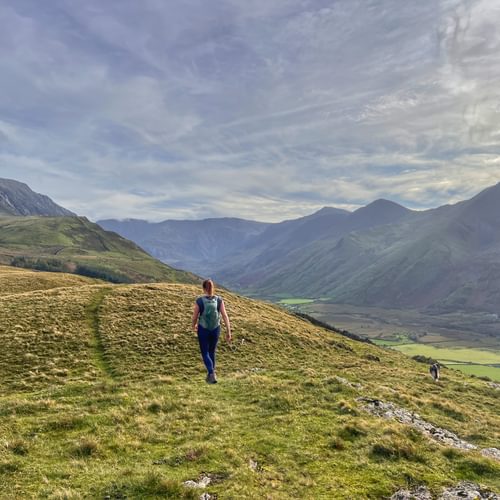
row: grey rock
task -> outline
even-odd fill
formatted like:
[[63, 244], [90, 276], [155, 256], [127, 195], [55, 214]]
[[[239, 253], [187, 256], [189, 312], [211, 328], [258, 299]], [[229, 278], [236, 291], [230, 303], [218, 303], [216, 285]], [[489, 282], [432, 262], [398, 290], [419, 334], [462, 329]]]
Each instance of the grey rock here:
[[390, 500], [432, 500], [432, 496], [429, 491], [425, 486], [421, 486], [411, 491], [404, 489], [397, 492], [393, 494], [390, 498]]
[[202, 476], [198, 481], [190, 480], [183, 482], [184, 486], [191, 488], [206, 488], [211, 482], [211, 478], [208, 476]]
[[479, 485], [469, 482], [460, 482], [457, 486], [445, 489], [440, 497], [438, 497], [438, 500], [454, 500], [458, 499], [467, 500], [499, 500], [500, 496], [490, 491], [483, 489]]
[[204, 494], [200, 495], [199, 500], [213, 500], [217, 497], [208, 493], [202, 493]]
[[481, 454], [486, 457], [495, 459], [500, 461], [500, 449], [491, 447], [493, 448], [486, 448], [481, 450]]
[[[437, 497], [437, 500], [500, 500], [500, 496], [493, 492], [483, 489], [479, 485], [469, 482], [462, 482], [455, 486], [443, 489], [441, 495]], [[427, 487], [423, 486], [419, 486], [411, 491], [404, 489], [398, 491], [391, 496], [389, 500], [432, 500], [433, 497]]]
[[[421, 418], [418, 414], [397, 406], [389, 402], [387, 403], [377, 399], [372, 399], [364, 397], [359, 397], [356, 401], [364, 403], [363, 409], [369, 413], [383, 418], [396, 420], [404, 424], [410, 425], [419, 430], [425, 435], [445, 445], [459, 449], [466, 450], [478, 450], [477, 446], [461, 439], [451, 431], [435, 426]], [[500, 451], [496, 448], [488, 448], [480, 451], [483, 455], [500, 461]]]
[[344, 378], [339, 376], [334, 376], [335, 380], [336, 380], [343, 385], [345, 385], [352, 388], [361, 389], [363, 388], [362, 384], [358, 383], [351, 382]]

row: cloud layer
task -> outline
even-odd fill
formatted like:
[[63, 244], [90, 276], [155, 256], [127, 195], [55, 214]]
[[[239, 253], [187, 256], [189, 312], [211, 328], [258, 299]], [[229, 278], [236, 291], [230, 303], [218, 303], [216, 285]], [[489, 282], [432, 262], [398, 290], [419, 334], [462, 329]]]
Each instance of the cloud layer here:
[[18, 0], [0, 4], [0, 176], [21, 180], [70, 209], [91, 218], [135, 217], [153, 220], [231, 215], [263, 220], [278, 220], [305, 214], [325, 205], [353, 208], [383, 196], [419, 209], [463, 199], [500, 180], [500, 7], [496, 0], [423, 0], [415, 3], [396, 0], [248, 0], [187, 0], [53, 1]]

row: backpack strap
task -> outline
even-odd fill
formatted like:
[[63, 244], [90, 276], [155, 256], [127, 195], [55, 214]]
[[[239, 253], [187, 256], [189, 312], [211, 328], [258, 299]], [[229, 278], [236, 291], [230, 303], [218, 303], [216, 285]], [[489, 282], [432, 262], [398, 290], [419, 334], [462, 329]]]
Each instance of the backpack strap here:
[[222, 305], [222, 301], [223, 302], [221, 297], [219, 296], [217, 296], [217, 310], [220, 314], [221, 307]]

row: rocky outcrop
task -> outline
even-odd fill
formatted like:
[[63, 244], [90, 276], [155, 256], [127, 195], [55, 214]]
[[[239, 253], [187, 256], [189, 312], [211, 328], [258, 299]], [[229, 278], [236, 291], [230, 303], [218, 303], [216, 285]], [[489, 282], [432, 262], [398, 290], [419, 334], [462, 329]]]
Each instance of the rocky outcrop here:
[[[500, 500], [500, 496], [490, 491], [485, 489], [478, 485], [470, 482], [461, 482], [456, 486], [444, 489], [442, 493], [435, 500], [455, 500], [459, 499], [464, 500]], [[391, 496], [389, 500], [432, 500], [434, 498], [426, 486], [420, 486], [410, 491], [405, 489], [400, 490]]]
[[[396, 420], [404, 424], [410, 425], [423, 433], [423, 434], [440, 443], [455, 448], [465, 450], [478, 450], [477, 446], [461, 439], [451, 431], [435, 426], [421, 418], [418, 414], [397, 406], [390, 402], [384, 402], [380, 400], [361, 397], [356, 400], [365, 404], [361, 407], [369, 413], [383, 418]], [[500, 460], [500, 450], [496, 448], [487, 448], [479, 451], [486, 457]]]

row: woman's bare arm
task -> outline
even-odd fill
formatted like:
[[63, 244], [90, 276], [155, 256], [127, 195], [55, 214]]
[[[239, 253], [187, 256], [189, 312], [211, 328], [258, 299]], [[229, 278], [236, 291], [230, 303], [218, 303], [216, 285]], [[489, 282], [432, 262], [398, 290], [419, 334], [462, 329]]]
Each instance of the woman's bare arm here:
[[229, 343], [232, 339], [232, 337], [230, 321], [225, 308], [224, 302], [222, 300], [220, 312], [227, 330], [225, 338]]
[[199, 307], [197, 303], [195, 303], [192, 319], [192, 327], [195, 332], [197, 332], [197, 325], [200, 312]]

